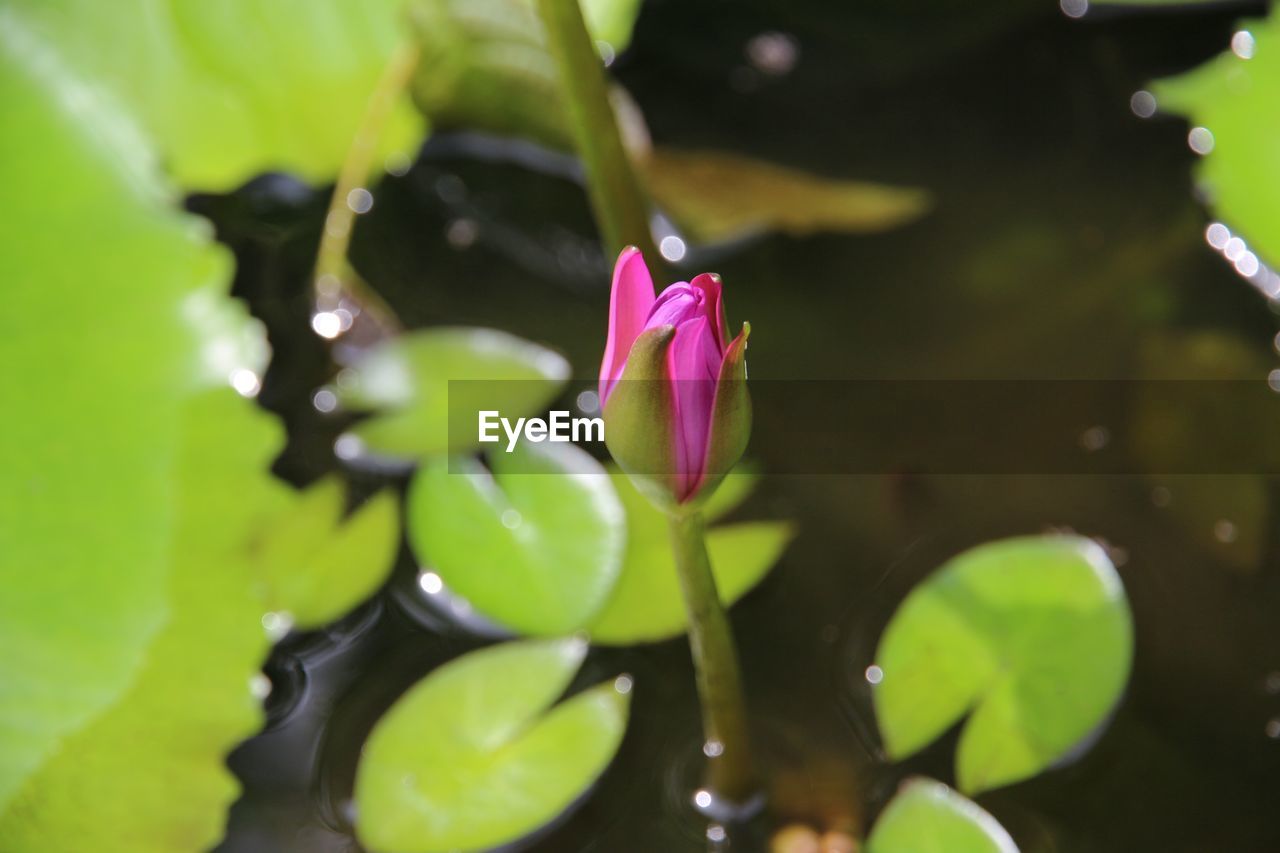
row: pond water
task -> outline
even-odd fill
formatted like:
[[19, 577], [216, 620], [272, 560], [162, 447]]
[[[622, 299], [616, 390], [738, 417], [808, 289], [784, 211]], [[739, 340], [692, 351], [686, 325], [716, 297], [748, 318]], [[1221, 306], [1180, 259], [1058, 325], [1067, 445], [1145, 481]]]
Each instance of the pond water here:
[[[688, 255], [682, 276], [713, 266], [724, 278], [731, 322], [752, 321], [752, 379], [1120, 379], [1166, 375], [1264, 375], [1274, 365], [1275, 314], [1204, 242], [1208, 216], [1193, 198], [1186, 124], [1176, 118], [1136, 118], [1129, 97], [1151, 79], [1193, 66], [1222, 49], [1247, 4], [1160, 15], [1101, 14], [1073, 21], [1047, 2], [849, 4], [670, 0], [645, 4], [632, 50], [613, 69], [644, 109], [655, 139], [670, 145], [725, 148], [836, 176], [923, 187], [934, 195], [929, 215], [884, 235], [775, 237]], [[784, 418], [768, 418], [752, 437], [767, 476], [740, 516], [795, 518], [801, 534], [772, 574], [732, 612], [751, 706], [773, 775], [775, 809], [819, 824], [864, 827], [906, 774], [950, 780], [954, 734], [899, 766], [880, 758], [865, 673], [882, 627], [911, 586], [962, 548], [999, 536], [1067, 527], [1109, 543], [1131, 599], [1137, 631], [1135, 669], [1122, 706], [1092, 748], [1065, 766], [981, 797], [1027, 851], [1280, 850], [1280, 549], [1273, 488], [1256, 477], [794, 475], [803, 453]], [[468, 323], [504, 329], [563, 351], [585, 381], [594, 374], [603, 340], [608, 278], [581, 190], [565, 177], [473, 158], [474, 140], [434, 139], [408, 174], [385, 181], [352, 246], [355, 264], [409, 327]], [[416, 567], [407, 548], [387, 589], [330, 631], [286, 639], [269, 661], [271, 725], [230, 757], [246, 793], [232, 811], [224, 853], [354, 851], [348, 801], [360, 744], [375, 720], [405, 688], [443, 661], [486, 641], [424, 606]], [[636, 682], [632, 720], [620, 754], [585, 804], [526, 848], [541, 851], [689, 851], [707, 849], [706, 826], [687, 803], [702, 759], [688, 646], [676, 642], [591, 653], [578, 684], [629, 672]], [[335, 368], [308, 324], [307, 278], [327, 198], [285, 179], [267, 177], [228, 197], [193, 199], [240, 257], [237, 291], [268, 324], [275, 355], [260, 400], [285, 418], [291, 439], [277, 471], [303, 483], [334, 467], [332, 444], [345, 423], [316, 411], [311, 398]], [[763, 827], [747, 827], [732, 849], [761, 849]], [[929, 424], [903, 423], [903, 433], [929, 440]]]

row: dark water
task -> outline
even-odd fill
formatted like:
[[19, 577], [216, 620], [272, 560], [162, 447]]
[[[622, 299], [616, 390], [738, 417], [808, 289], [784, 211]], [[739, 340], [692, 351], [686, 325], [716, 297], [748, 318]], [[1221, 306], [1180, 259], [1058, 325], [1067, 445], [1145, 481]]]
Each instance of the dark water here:
[[[1072, 22], [1047, 2], [869, 4], [668, 0], [645, 5], [633, 49], [614, 68], [645, 110], [656, 140], [666, 144], [727, 148], [828, 174], [928, 187], [936, 208], [918, 223], [884, 235], [762, 239], [736, 251], [690, 257], [690, 273], [705, 261], [724, 275], [731, 321], [753, 321], [751, 375], [762, 379], [943, 378], [1124, 378], [1192, 374], [1266, 375], [1277, 321], [1265, 302], [1203, 243], [1206, 214], [1193, 200], [1184, 122], [1133, 117], [1128, 97], [1151, 78], [1190, 67], [1226, 46], [1237, 15], [1262, 11], [1247, 5], [1160, 15], [1098, 15]], [[863, 672], [889, 614], [913, 584], [958, 550], [993, 537], [1065, 527], [1103, 538], [1114, 548], [1135, 614], [1138, 650], [1130, 688], [1113, 722], [1079, 761], [979, 798], [1027, 851], [1280, 851], [1280, 548], [1271, 487], [1257, 478], [768, 476], [742, 516], [796, 518], [802, 534], [769, 579], [732, 611], [752, 707], [774, 773], [776, 810], [820, 823], [866, 825], [909, 772], [949, 781], [954, 735], [897, 767], [880, 760]], [[384, 183], [352, 249], [357, 266], [410, 327], [468, 323], [502, 328], [562, 350], [583, 378], [593, 374], [602, 343], [607, 277], [580, 189], [565, 179], [461, 157], [462, 142], [434, 139], [410, 174]], [[225, 852], [354, 850], [345, 807], [362, 738], [398, 693], [441, 662], [485, 641], [420, 610], [411, 555], [403, 553], [394, 579], [376, 599], [329, 632], [286, 639], [270, 662], [272, 727], [234, 752], [230, 763], [246, 788], [231, 817]], [[586, 685], [626, 670], [637, 680], [631, 725], [619, 757], [586, 803], [528, 848], [546, 852], [705, 850], [705, 828], [684, 801], [698, 774], [697, 709], [686, 645], [593, 651], [579, 680]], [[334, 370], [323, 345], [309, 332], [306, 282], [326, 198], [281, 179], [262, 179], [232, 197], [195, 199], [241, 258], [237, 290], [269, 325], [275, 356], [261, 399], [285, 418], [291, 436], [278, 473], [300, 483], [334, 467], [331, 444], [342, 425], [313, 411], [309, 396]], [[776, 79], [750, 69], [745, 42], [770, 29], [790, 33], [800, 48], [795, 70]], [[752, 443], [783, 471], [791, 446], [785, 418], [771, 418]], [[733, 849], [759, 849], [750, 829]], [[902, 431], [927, 436], [929, 424], [903, 423]]]

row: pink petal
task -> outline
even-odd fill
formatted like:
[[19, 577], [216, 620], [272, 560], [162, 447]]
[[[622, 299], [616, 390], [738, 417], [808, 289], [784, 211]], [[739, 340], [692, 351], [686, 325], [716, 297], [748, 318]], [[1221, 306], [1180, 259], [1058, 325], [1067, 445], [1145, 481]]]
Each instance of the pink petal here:
[[700, 314], [677, 325], [675, 337], [668, 351], [668, 376], [674, 383], [674, 404], [676, 451], [677, 498], [682, 501], [690, 495], [703, 476], [718, 374], [723, 357], [710, 321], [705, 315]]
[[722, 297], [722, 283], [719, 275], [712, 273], [701, 273], [690, 282], [690, 286], [704, 293], [705, 303], [708, 307], [708, 316], [712, 321], [717, 342], [722, 352], [726, 348], [729, 338]]
[[634, 247], [626, 247], [619, 256], [615, 266], [611, 288], [610, 313], [607, 342], [601, 365], [599, 391], [602, 407], [614, 384], [621, 374], [632, 346], [644, 327], [655, 298], [653, 281], [639, 250]]

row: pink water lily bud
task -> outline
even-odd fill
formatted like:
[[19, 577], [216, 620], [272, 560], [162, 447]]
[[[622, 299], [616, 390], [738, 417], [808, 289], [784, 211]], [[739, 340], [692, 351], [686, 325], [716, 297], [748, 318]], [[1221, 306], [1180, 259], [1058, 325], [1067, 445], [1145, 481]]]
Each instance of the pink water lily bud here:
[[744, 355], [750, 328], [746, 323], [737, 337], [730, 341], [724, 314], [720, 277], [703, 273], [689, 282], [676, 282], [656, 296], [652, 279], [639, 250], [630, 246], [620, 254], [613, 275], [608, 336], [600, 374], [599, 392], [604, 414], [606, 442], [615, 460], [651, 498], [665, 505], [690, 505], [708, 495], [743, 454], [750, 433], [751, 409], [746, 387]]

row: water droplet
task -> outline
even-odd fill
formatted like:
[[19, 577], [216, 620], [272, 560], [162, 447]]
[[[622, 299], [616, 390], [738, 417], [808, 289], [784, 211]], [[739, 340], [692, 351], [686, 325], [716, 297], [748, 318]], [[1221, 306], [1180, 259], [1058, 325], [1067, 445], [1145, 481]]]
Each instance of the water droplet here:
[[1130, 109], [1137, 116], [1144, 119], [1152, 117], [1155, 113], [1157, 109], [1157, 103], [1153, 94], [1146, 90], [1138, 90], [1130, 97]]
[[701, 809], [708, 809], [712, 804], [713, 798], [710, 792], [704, 789], [700, 789], [695, 792], [693, 798], [694, 804]]
[[479, 230], [477, 225], [472, 219], [460, 218], [451, 222], [446, 229], [446, 239], [453, 248], [459, 250], [464, 250], [472, 246], [477, 239]]
[[577, 395], [576, 402], [578, 410], [584, 414], [591, 415], [598, 413], [600, 410], [600, 400], [596, 391], [592, 390], [585, 390]]
[[411, 166], [412, 162], [408, 156], [401, 152], [397, 152], [386, 157], [384, 161], [384, 168], [387, 173], [393, 176], [402, 176], [408, 172]]
[[755, 36], [748, 41], [745, 48], [746, 57], [756, 69], [770, 76], [783, 76], [792, 71], [798, 60], [799, 52], [797, 39], [787, 34], [770, 30]]
[[1255, 40], [1249, 31], [1245, 30], [1241, 30], [1234, 34], [1231, 41], [1231, 50], [1241, 59], [1250, 59], [1254, 56]]
[[269, 611], [261, 617], [261, 623], [269, 639], [275, 642], [287, 635], [293, 626], [293, 620], [290, 613]]
[[866, 668], [864, 675], [867, 682], [873, 685], [878, 685], [883, 681], [884, 675], [883, 669], [876, 665], [872, 665]]
[[423, 572], [419, 575], [418, 582], [419, 586], [427, 595], [435, 595], [440, 593], [444, 587], [443, 581], [439, 575], [433, 572]]
[[1223, 543], [1228, 544], [1235, 542], [1238, 537], [1238, 531], [1236, 525], [1229, 520], [1223, 519], [1216, 522], [1214, 526], [1214, 535], [1216, 539]]
[[1247, 250], [1247, 246], [1241, 238], [1237, 237], [1231, 237], [1226, 243], [1223, 248], [1223, 254], [1228, 260], [1233, 262], [1242, 256]]
[[614, 689], [620, 694], [625, 695], [630, 693], [634, 685], [633, 679], [629, 675], [623, 674], [617, 677], [614, 682]]
[[703, 744], [703, 751], [704, 755], [710, 758], [714, 758], [722, 755], [724, 751], [724, 747], [722, 743], [718, 741], [710, 740]]
[[312, 316], [311, 325], [315, 333], [326, 339], [334, 339], [342, 332], [342, 321], [336, 313], [328, 311], [321, 311]]
[[1263, 691], [1269, 695], [1280, 695], [1280, 671], [1271, 671], [1263, 678]]
[[334, 454], [343, 461], [349, 461], [357, 459], [364, 453], [364, 442], [357, 436], [347, 432], [336, 439], [334, 445]]
[[1087, 13], [1089, 6], [1087, 0], [1060, 0], [1060, 9], [1068, 18], [1078, 19], [1082, 17]]
[[605, 68], [611, 67], [616, 59], [616, 52], [612, 44], [605, 40], [601, 39], [597, 39], [594, 43]]
[[1110, 434], [1108, 429], [1103, 426], [1094, 426], [1084, 431], [1081, 435], [1079, 441], [1081, 448], [1088, 452], [1096, 452], [1106, 447], [1110, 439]]
[[261, 388], [260, 378], [251, 370], [241, 368], [232, 372], [229, 378], [230, 383], [235, 390], [243, 397], [249, 398], [254, 397], [258, 394]]
[[1268, 375], [1268, 384], [1272, 391], [1280, 392], [1280, 369], [1272, 369]]
[[1207, 128], [1201, 127], [1195, 127], [1188, 133], [1187, 142], [1192, 151], [1200, 155], [1206, 155], [1212, 151], [1214, 147], [1214, 138], [1212, 133]]
[[270, 679], [263, 673], [257, 673], [249, 678], [249, 692], [255, 699], [264, 700], [271, 695], [272, 688], [272, 684]]
[[1218, 222], [1214, 222], [1207, 227], [1205, 233], [1206, 240], [1211, 247], [1220, 250], [1224, 249], [1231, 238], [1231, 234], [1228, 228], [1222, 223]]
[[660, 242], [659, 247], [660, 254], [667, 260], [673, 262], [677, 262], [681, 260], [685, 257], [687, 250], [685, 242], [680, 238], [673, 235], [665, 236]]
[[521, 513], [514, 509], [509, 508], [501, 513], [501, 522], [503, 526], [510, 530], [514, 530], [520, 527], [523, 521]]
[[718, 843], [722, 842], [726, 839], [727, 835], [725, 828], [718, 824], [710, 824], [705, 832], [708, 840], [714, 843]]
[[367, 188], [358, 187], [351, 190], [346, 197], [346, 204], [355, 214], [362, 214], [366, 213], [372, 209], [374, 200], [372, 195]]
[[1267, 737], [1274, 739], [1280, 739], [1280, 718], [1272, 718], [1266, 723], [1265, 730]]
[[322, 413], [332, 413], [337, 407], [338, 400], [335, 393], [328, 389], [323, 388], [316, 391], [313, 395], [312, 400], [312, 404], [315, 409]]

